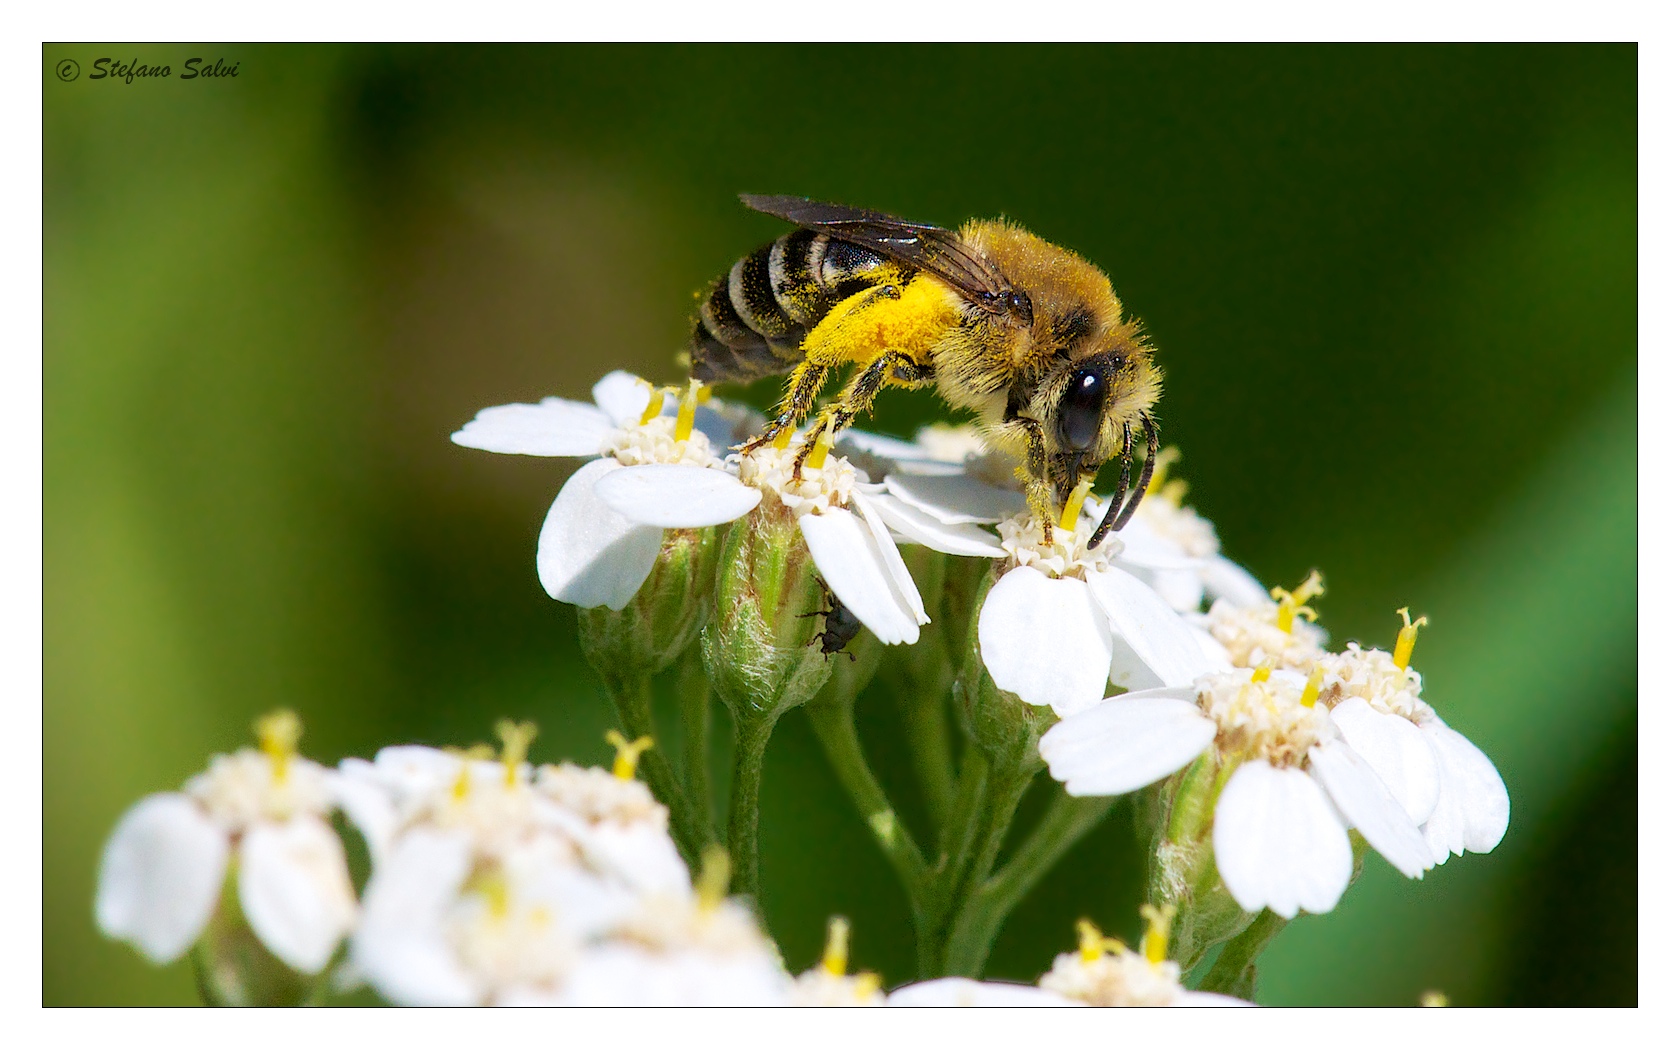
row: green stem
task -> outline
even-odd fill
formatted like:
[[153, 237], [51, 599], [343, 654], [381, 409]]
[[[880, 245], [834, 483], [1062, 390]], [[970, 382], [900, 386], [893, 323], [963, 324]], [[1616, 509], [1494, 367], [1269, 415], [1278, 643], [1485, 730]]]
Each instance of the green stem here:
[[993, 869], [1021, 799], [1032, 782], [1032, 774], [999, 777], [994, 769], [984, 811], [984, 836], [962, 881], [947, 939], [944, 972], [951, 975], [978, 977], [991, 947], [992, 936], [988, 937], [969, 917]]
[[920, 784], [933, 825], [939, 827], [948, 819], [955, 790], [947, 708], [949, 700], [949, 674], [942, 691], [930, 689], [923, 682], [911, 682], [907, 694], [901, 697], [901, 708], [912, 757], [913, 768]]
[[764, 754], [778, 713], [760, 712], [748, 717], [737, 716], [727, 832], [731, 866], [733, 892], [756, 898], [759, 884], [759, 852], [758, 833], [760, 790]]
[[[684, 791], [663, 749], [657, 744], [641, 756], [638, 768], [655, 797], [670, 810], [672, 837], [692, 872], [698, 872], [703, 849], [710, 837], [703, 829], [692, 800]], [[631, 740], [644, 736], [654, 737], [651, 674], [631, 673], [624, 675], [603, 675], [626, 737]]]
[[942, 828], [939, 855], [929, 874], [924, 903], [929, 935], [918, 939], [918, 975], [924, 979], [942, 976], [947, 936], [957, 901], [957, 891], [968, 869], [985, 807], [989, 774], [987, 764], [975, 748], [965, 750], [948, 820]]
[[682, 659], [678, 678], [679, 702], [683, 734], [683, 769], [686, 794], [696, 809], [700, 828], [707, 843], [717, 840], [713, 820], [713, 804], [710, 773], [711, 705], [712, 697], [711, 688], [697, 650], [691, 650]]
[[922, 902], [926, 880], [926, 864], [918, 847], [898, 817], [867, 763], [858, 739], [851, 704], [810, 704], [806, 709], [824, 752], [856, 808], [870, 828], [875, 840], [897, 875], [909, 899], [919, 928], [923, 913]]
[[1116, 797], [1096, 797], [1076, 798], [1059, 791], [1043, 818], [1002, 869], [984, 883], [954, 922], [951, 952], [954, 973], [959, 965], [977, 973], [1009, 914], [1025, 896], [1079, 840], [1107, 816], [1116, 802]]
[[1220, 993], [1253, 1001], [1257, 980], [1257, 961], [1259, 956], [1288, 921], [1267, 908], [1245, 930], [1226, 944], [1209, 972], [1200, 983], [1200, 990]]

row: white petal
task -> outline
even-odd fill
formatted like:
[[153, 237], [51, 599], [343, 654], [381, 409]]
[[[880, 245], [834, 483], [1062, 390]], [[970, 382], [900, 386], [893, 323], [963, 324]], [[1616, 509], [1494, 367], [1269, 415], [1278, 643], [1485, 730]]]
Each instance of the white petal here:
[[318, 973], [329, 961], [338, 944], [355, 922], [356, 903], [341, 842], [319, 818], [298, 816], [284, 824], [260, 823], [248, 830], [241, 841], [238, 890], [241, 907], [255, 934], [274, 955], [293, 969], [309, 974]]
[[340, 763], [338, 776], [331, 781], [333, 801], [362, 836], [374, 865], [382, 862], [397, 828], [398, 816], [396, 802], [392, 792], [377, 780], [374, 764], [361, 759], [347, 758]]
[[1401, 803], [1413, 825], [1423, 825], [1435, 808], [1441, 790], [1435, 755], [1422, 731], [1409, 720], [1398, 715], [1377, 712], [1364, 699], [1356, 697], [1344, 700], [1331, 710], [1331, 716], [1350, 747], [1372, 767], [1390, 793]]
[[1191, 570], [1168, 570], [1162, 569], [1140, 575], [1175, 611], [1183, 613], [1200, 611], [1204, 596], [1204, 588], [1199, 574]]
[[1013, 692], [1030, 705], [1048, 705], [1063, 718], [1100, 703], [1112, 656], [1113, 637], [1084, 580], [1052, 579], [1025, 565], [1008, 572], [990, 589], [979, 616], [978, 636], [983, 662], [998, 688]]
[[695, 430], [705, 435], [715, 455], [722, 456], [726, 454], [725, 450], [748, 439], [763, 429], [765, 422], [763, 415], [748, 406], [714, 398], [697, 409], [694, 424]]
[[1004, 553], [995, 536], [972, 524], [947, 524], [884, 492], [869, 501], [891, 529], [911, 541], [942, 553], [972, 557], [1002, 557]]
[[883, 567], [899, 598], [901, 605], [917, 624], [925, 624], [930, 622], [916, 586], [889, 531], [874, 507], [874, 500], [866, 493], [856, 490], [852, 503], [867, 527], [878, 557], [879, 564]]
[[1187, 765], [1213, 741], [1217, 726], [1190, 700], [1169, 695], [1126, 695], [1107, 700], [1091, 709], [1075, 714], [1051, 727], [1040, 740], [1039, 751], [1049, 765], [1051, 777], [1064, 783], [1070, 795], [1119, 795], [1148, 785]]
[[1231, 776], [1217, 804], [1213, 832], [1216, 865], [1232, 897], [1248, 912], [1268, 907], [1287, 920], [1302, 910], [1319, 914], [1333, 909], [1352, 875], [1352, 853], [1345, 828], [1325, 793], [1311, 777], [1297, 768], [1276, 769], [1263, 760], [1248, 761]]
[[1510, 807], [1507, 790], [1497, 770], [1483, 752], [1467, 739], [1438, 718], [1426, 720], [1420, 728], [1436, 753], [1442, 780], [1440, 802], [1423, 830], [1432, 853], [1438, 863], [1465, 850], [1480, 853], [1490, 852], [1501, 841], [1508, 827]]
[[903, 604], [880, 562], [874, 541], [863, 521], [851, 512], [842, 510], [800, 516], [799, 525], [818, 571], [835, 596], [885, 644], [913, 643], [920, 634], [917, 624]]
[[226, 869], [228, 846], [227, 834], [185, 795], [169, 793], [149, 796], [132, 807], [118, 823], [102, 854], [95, 905], [97, 923], [104, 935], [130, 942], [152, 962], [160, 965], [177, 959], [198, 937], [217, 905]]
[[1376, 851], [1408, 877], [1418, 878], [1433, 865], [1421, 834], [1404, 809], [1383, 784], [1377, 774], [1342, 740], [1328, 740], [1309, 750], [1307, 769], [1323, 787], [1350, 825], [1358, 829]]
[[849, 445], [867, 454], [892, 460], [928, 460], [927, 450], [912, 442], [856, 429], [849, 429], [842, 434], [838, 442], [842, 450]]
[[1034, 986], [997, 981], [979, 981], [957, 977], [946, 977], [905, 985], [887, 996], [886, 1005], [896, 1007], [1070, 1007], [1086, 1005]]
[[[637, 376], [622, 370], [615, 370], [605, 376], [593, 386], [592, 395], [596, 404], [614, 427], [622, 427], [639, 420], [646, 410], [649, 402], [649, 390]], [[664, 409], [675, 411], [676, 398], [666, 393], [663, 404]]]
[[623, 468], [614, 460], [598, 459], [585, 463], [567, 480], [546, 516], [538, 539], [537, 564], [539, 578], [546, 592], [555, 599], [587, 608], [604, 606], [616, 611], [627, 605], [653, 569], [664, 537], [660, 527], [636, 524], [615, 511], [594, 494], [594, 486], [604, 475]]
[[599, 454], [602, 441], [613, 425], [605, 413], [588, 404], [549, 397], [536, 404], [511, 404], [482, 409], [475, 418], [450, 437], [458, 445], [492, 452], [544, 456], [594, 456]]
[[471, 868], [471, 850], [465, 837], [416, 829], [400, 837], [385, 864], [375, 870], [366, 887], [362, 921], [354, 936], [351, 949], [353, 961], [380, 994], [397, 1005], [463, 1006], [478, 1003], [483, 991], [461, 965], [448, 938], [444, 920]]
[[1203, 583], [1210, 594], [1216, 599], [1223, 599], [1240, 608], [1257, 608], [1270, 604], [1269, 592], [1256, 578], [1245, 569], [1223, 556], [1215, 556], [1207, 561], [1200, 570]]
[[1129, 689], [1148, 688], [1158, 685], [1186, 686], [1202, 675], [1220, 668], [1207, 655], [1194, 630], [1149, 586], [1125, 571], [1113, 569], [1087, 574], [1086, 581], [1098, 605], [1104, 610], [1115, 634], [1113, 670], [1115, 683]]
[[[1118, 559], [1124, 564], [1144, 569], [1194, 570], [1200, 568], [1204, 560], [1186, 554], [1183, 545], [1157, 533], [1143, 517], [1133, 517], [1118, 534], [1124, 545]], [[1101, 507], [1106, 512], [1106, 502]]]
[[1023, 494], [994, 487], [966, 475], [947, 476], [894, 474], [885, 479], [888, 490], [897, 498], [947, 524], [981, 524], [996, 523], [1014, 515], [1025, 507]]
[[708, 527], [735, 520], [759, 505], [763, 490], [742, 484], [736, 476], [724, 470], [681, 464], [648, 464], [624, 467], [607, 473], [595, 484], [595, 495], [612, 509], [632, 522], [663, 528], [690, 529]]

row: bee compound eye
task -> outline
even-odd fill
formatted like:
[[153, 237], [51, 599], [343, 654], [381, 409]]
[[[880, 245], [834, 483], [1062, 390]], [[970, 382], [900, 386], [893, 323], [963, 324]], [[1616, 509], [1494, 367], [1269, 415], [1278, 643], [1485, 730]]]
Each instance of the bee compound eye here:
[[1017, 290], [1008, 292], [1006, 303], [1008, 310], [1025, 325], [1031, 325], [1033, 316], [1031, 299], [1026, 293]]
[[1058, 434], [1065, 449], [1087, 449], [1094, 442], [1100, 429], [1106, 402], [1106, 380], [1102, 373], [1096, 370], [1083, 368], [1076, 371], [1058, 406]]

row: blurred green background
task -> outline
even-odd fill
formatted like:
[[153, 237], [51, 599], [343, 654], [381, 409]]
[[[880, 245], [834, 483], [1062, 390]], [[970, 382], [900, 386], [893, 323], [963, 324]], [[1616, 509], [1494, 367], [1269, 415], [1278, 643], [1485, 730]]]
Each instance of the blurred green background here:
[[[1292, 923], [1263, 959], [1260, 999], [1270, 1003], [1406, 1004], [1437, 988], [1461, 1004], [1633, 1004], [1635, 996], [1636, 49], [1623, 47], [310, 47], [68, 45], [44, 47], [44, 1002], [54, 1004], [195, 1002], [186, 965], [156, 970], [93, 930], [90, 907], [99, 846], [124, 808], [246, 741], [254, 715], [287, 704], [306, 718], [305, 752], [328, 761], [393, 742], [470, 743], [504, 715], [540, 722], [536, 758], [605, 761], [610, 709], [577, 652], [574, 609], [548, 600], [533, 575], [535, 535], [568, 464], [457, 449], [446, 436], [481, 407], [553, 394], [578, 397], [613, 366], [671, 379], [696, 289], [781, 228], [735, 202], [738, 191], [802, 193], [945, 223], [1004, 213], [1099, 264], [1153, 333], [1168, 380], [1160, 414], [1198, 508], [1218, 525], [1227, 551], [1270, 583], [1325, 571], [1324, 620], [1337, 638], [1389, 644], [1401, 603], [1431, 617], [1416, 657], [1433, 704], [1501, 767], [1512, 794], [1511, 832], [1493, 855], [1457, 858], [1415, 884], [1374, 860], [1333, 913]], [[854, 917], [854, 961], [898, 983], [914, 968], [905, 905], [796, 713], [772, 740], [765, 782], [764, 908], [792, 967], [811, 965], [830, 912]], [[1044, 882], [1005, 929], [989, 973], [1028, 979], [1071, 945], [1080, 914], [1133, 938], [1142, 870], [1124, 806]], [[95, 57], [180, 65], [191, 55], [240, 63], [237, 79], [91, 81]], [[866, 693], [859, 710], [890, 791], [910, 784], [885, 700]], [[904, 434], [941, 412], [934, 399], [902, 394], [881, 402], [876, 428]], [[82, 66], [75, 82], [53, 75], [64, 57]]]

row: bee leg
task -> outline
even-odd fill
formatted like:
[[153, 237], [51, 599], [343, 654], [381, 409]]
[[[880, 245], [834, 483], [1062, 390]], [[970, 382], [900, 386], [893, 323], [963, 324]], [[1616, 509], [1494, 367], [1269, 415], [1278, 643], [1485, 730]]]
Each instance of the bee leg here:
[[828, 367], [807, 359], [795, 368], [789, 380], [787, 391], [783, 398], [780, 411], [776, 418], [768, 424], [762, 433], [737, 449], [743, 454], [749, 454], [766, 444], [778, 440], [808, 414], [826, 378]]
[[1025, 472], [1021, 479], [1025, 482], [1026, 495], [1029, 509], [1042, 524], [1045, 545], [1053, 543], [1053, 527], [1057, 514], [1054, 486], [1047, 478], [1048, 458], [1041, 425], [1027, 417], [1017, 416], [1007, 421], [1005, 425], [1024, 432], [1027, 443], [1027, 459]]
[[[875, 396], [890, 374], [896, 378], [901, 372], [919, 376], [924, 372], [931, 376], [931, 367], [921, 365], [908, 355], [898, 350], [888, 350], [857, 372], [834, 402], [827, 406], [813, 423], [796, 459], [796, 472], [815, 449], [819, 440], [832, 440], [832, 435], [849, 426], [858, 415], [869, 411]], [[912, 382], [927, 382], [923, 379]]]

